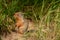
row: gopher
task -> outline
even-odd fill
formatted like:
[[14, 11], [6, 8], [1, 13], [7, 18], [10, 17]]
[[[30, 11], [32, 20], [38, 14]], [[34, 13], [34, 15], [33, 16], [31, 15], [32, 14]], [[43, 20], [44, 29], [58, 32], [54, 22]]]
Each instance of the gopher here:
[[16, 25], [15, 23], [17, 32], [21, 33], [22, 34], [27, 31], [36, 29], [34, 28], [34, 24], [31, 20], [24, 18], [24, 16], [22, 12], [18, 12], [14, 14], [14, 17], [16, 21]]

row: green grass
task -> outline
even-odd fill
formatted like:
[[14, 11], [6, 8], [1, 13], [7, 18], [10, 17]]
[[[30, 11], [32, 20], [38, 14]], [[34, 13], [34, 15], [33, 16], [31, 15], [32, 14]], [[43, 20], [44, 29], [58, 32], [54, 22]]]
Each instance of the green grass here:
[[[26, 18], [29, 18], [32, 19], [35, 22], [35, 24], [37, 24], [37, 28], [39, 29], [37, 30], [36, 34], [37, 34], [38, 40], [60, 40], [60, 0], [0, 0], [0, 34], [2, 34], [4, 30], [5, 32], [10, 32], [10, 30], [8, 28], [10, 24], [10, 26], [13, 26], [14, 25], [14, 20], [13, 20], [14, 19], [13, 16], [15, 12], [19, 12], [20, 11], [26, 13], [24, 14]], [[13, 25], [11, 23], [13, 23]], [[10, 19], [9, 18], [10, 18]], [[9, 20], [8, 20], [9, 19]]]

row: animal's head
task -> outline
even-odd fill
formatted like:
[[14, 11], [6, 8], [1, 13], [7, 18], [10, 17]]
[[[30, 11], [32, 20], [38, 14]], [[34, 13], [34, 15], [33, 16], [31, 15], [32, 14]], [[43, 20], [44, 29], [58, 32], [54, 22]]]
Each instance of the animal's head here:
[[20, 19], [24, 19], [23, 18], [22, 12], [18, 12], [14, 14], [14, 18], [18, 20]]

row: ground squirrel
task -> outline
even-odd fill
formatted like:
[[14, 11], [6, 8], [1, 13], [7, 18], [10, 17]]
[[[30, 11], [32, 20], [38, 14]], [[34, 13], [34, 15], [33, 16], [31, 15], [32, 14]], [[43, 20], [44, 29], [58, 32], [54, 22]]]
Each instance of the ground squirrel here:
[[34, 28], [34, 23], [31, 21], [27, 19], [25, 19], [22, 13], [23, 12], [16, 12], [14, 15], [15, 21], [16, 19], [16, 24], [15, 24], [17, 29], [16, 29], [19, 33], [23, 33], [27, 30], [35, 29]]

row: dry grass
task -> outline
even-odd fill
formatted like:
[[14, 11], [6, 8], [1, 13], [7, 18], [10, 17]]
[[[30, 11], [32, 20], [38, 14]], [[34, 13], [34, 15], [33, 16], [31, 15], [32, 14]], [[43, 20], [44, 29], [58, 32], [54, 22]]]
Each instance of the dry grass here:
[[[24, 17], [28, 19], [31, 19], [35, 24], [34, 23], [35, 27], [38, 27], [35, 29], [36, 30], [32, 32], [32, 31], [27, 32], [23, 35], [25, 35], [25, 39], [26, 38], [29, 40], [35, 40], [35, 36], [36, 38], [36, 40], [60, 40], [60, 0], [32, 0], [34, 1], [30, 0], [25, 0], [27, 1], [23, 0], [8, 0], [10, 1], [6, 0], [0, 0], [0, 15], [1, 13], [0, 18], [0, 35], [4, 34], [2, 33], [8, 33], [6, 34], [10, 33], [11, 33], [11, 29], [13, 29], [14, 29], [15, 25], [14, 26], [15, 22], [14, 17], [13, 18], [14, 13], [18, 11], [18, 12], [22, 11], [20, 12], [24, 12]], [[35, 34], [34, 36], [32, 35]], [[10, 35], [12, 34], [8, 34]], [[10, 29], [10, 27], [11, 27], [11, 28]], [[13, 30], [13, 31], [14, 31], [15, 30]], [[8, 35], [7, 34], [7, 36], [8, 36]], [[33, 36], [33, 37], [32, 38], [32, 36]], [[0, 39], [1, 39], [1, 38], [0, 37]]]

